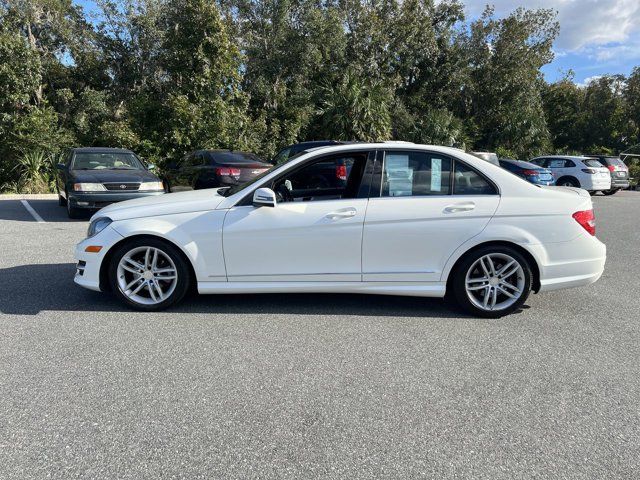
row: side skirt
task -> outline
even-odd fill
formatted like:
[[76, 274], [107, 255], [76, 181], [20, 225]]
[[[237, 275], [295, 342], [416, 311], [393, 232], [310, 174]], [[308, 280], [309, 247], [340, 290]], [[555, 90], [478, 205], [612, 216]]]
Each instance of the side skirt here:
[[315, 282], [198, 282], [197, 286], [199, 294], [224, 294], [247, 293], [353, 293], [408, 296], [431, 297], [442, 298], [445, 294], [446, 284], [441, 282]]

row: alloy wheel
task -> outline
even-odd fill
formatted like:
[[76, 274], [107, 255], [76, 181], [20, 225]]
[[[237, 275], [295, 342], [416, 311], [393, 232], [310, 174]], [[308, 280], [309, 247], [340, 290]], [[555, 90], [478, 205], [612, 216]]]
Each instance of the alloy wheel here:
[[174, 262], [169, 255], [159, 248], [148, 246], [140, 246], [130, 250], [121, 257], [117, 267], [117, 284], [120, 292], [130, 300], [141, 305], [154, 305], [165, 301], [174, 291], [178, 282], [178, 271]]
[[508, 308], [518, 301], [525, 291], [525, 274], [522, 266], [516, 259], [504, 253], [492, 253], [483, 256], [474, 262], [468, 270], [465, 279], [465, 287], [468, 298], [477, 308], [486, 311], [500, 311]]

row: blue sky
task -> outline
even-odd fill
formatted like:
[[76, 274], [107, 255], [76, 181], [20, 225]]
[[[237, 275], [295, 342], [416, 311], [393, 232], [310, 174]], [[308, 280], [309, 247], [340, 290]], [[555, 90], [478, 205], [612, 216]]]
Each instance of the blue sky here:
[[[634, 66], [640, 66], [640, 0], [527, 0], [494, 0], [489, 3], [495, 5], [496, 16], [503, 16], [521, 5], [527, 8], [547, 8], [555, 10], [560, 24], [560, 34], [554, 45], [555, 59], [551, 64], [544, 67], [543, 72], [548, 81], [554, 81], [570, 69], [574, 71], [576, 83], [583, 84], [592, 78], [606, 74], [629, 74]], [[480, 0], [465, 0], [467, 18], [477, 18], [488, 2]]]
[[[494, 5], [497, 16], [504, 16], [518, 7], [533, 8], [549, 8], [557, 11], [557, 17], [560, 24], [560, 34], [554, 45], [555, 60], [542, 69], [547, 81], [553, 81], [561, 77], [570, 69], [574, 71], [576, 83], [583, 84], [603, 74], [629, 74], [634, 66], [640, 66], [640, 0], [491, 0], [462, 0], [466, 7], [467, 19], [477, 18], [482, 12], [487, 3]], [[75, 3], [82, 5], [90, 12], [94, 7], [93, 0], [75, 0]]]

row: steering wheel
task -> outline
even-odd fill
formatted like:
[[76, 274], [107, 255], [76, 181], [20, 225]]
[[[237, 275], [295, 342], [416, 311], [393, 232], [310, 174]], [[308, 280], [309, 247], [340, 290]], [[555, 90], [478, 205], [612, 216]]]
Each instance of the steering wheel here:
[[277, 186], [275, 191], [277, 198], [277, 202], [293, 202], [294, 198], [291, 192], [283, 182]]

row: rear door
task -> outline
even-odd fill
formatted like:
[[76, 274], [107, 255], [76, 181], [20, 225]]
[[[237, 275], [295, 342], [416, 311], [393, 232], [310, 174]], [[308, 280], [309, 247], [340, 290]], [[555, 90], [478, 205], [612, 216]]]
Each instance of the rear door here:
[[547, 158], [544, 163], [544, 167], [550, 169], [553, 176], [555, 182], [562, 177], [567, 176], [571, 176], [577, 178], [581, 172], [577, 172], [575, 168], [576, 166], [572, 160], [560, 158]]
[[500, 198], [497, 188], [479, 172], [465, 164], [448, 156], [433, 152], [388, 150], [379, 155], [364, 226], [362, 259], [363, 267], [363, 281], [400, 281], [435, 282], [440, 281], [443, 269], [448, 258], [462, 244], [482, 231], [496, 211]]

